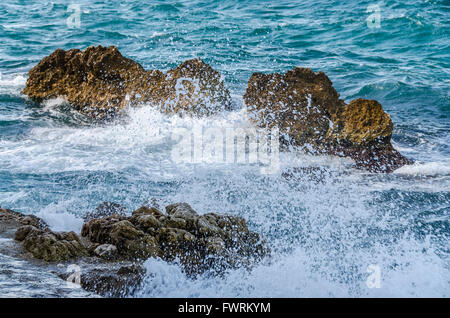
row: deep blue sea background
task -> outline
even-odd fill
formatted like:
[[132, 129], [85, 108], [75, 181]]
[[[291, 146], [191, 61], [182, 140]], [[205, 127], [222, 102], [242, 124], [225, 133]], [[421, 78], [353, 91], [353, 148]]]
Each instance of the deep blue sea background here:
[[[148, 279], [135, 296], [287, 296], [291, 297], [330, 296], [427, 296], [450, 297], [450, 94], [450, 1], [191, 1], [5, 1], [0, 2], [0, 206], [41, 216], [57, 230], [81, 229], [82, 214], [106, 200], [121, 203], [131, 210], [152, 198], [168, 202], [187, 201], [200, 213], [212, 211], [241, 215], [249, 220], [250, 227], [266, 236], [274, 251], [272, 258], [249, 272], [238, 270], [219, 278], [204, 277], [194, 281], [186, 278], [177, 265], [148, 260]], [[34, 104], [21, 94], [28, 72], [38, 61], [58, 48], [84, 48], [97, 44], [117, 46], [122, 54], [139, 62], [147, 69], [167, 70], [190, 58], [199, 57], [222, 73], [232, 94], [236, 110], [213, 120], [216, 124], [240, 121], [243, 95], [252, 72], [285, 72], [296, 65], [326, 72], [346, 102], [359, 97], [379, 100], [394, 122], [393, 145], [416, 163], [388, 175], [372, 174], [347, 168], [345, 160], [334, 158], [312, 158], [298, 154], [282, 155], [282, 170], [294, 166], [320, 165], [324, 171], [320, 183], [306, 175], [298, 175], [294, 182], [277, 175], [261, 175], [251, 166], [218, 167], [214, 166], [174, 167], [166, 161], [170, 146], [154, 134], [156, 130], [181, 125], [207, 124], [208, 120], [182, 119], [160, 115], [150, 107], [129, 110], [129, 121], [98, 126], [73, 111], [61, 100], [49, 101], [41, 105]], [[79, 296], [69, 290], [61, 289], [57, 279], [35, 274], [23, 279], [23, 265], [0, 254], [0, 296]], [[380, 267], [381, 288], [368, 288], [366, 282], [371, 264]], [[372, 28], [366, 20], [373, 12], [366, 12], [369, 5], [378, 5], [380, 10], [380, 28]], [[72, 25], [66, 21], [74, 12], [67, 7], [80, 8], [80, 26]]]

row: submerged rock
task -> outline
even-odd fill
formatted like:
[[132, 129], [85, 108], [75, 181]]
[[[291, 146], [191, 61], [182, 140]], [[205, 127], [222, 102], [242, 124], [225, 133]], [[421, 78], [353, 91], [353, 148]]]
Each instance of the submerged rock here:
[[[94, 261], [88, 262], [82, 260], [79, 264], [81, 270], [80, 275], [80, 284], [82, 288], [88, 291], [93, 292], [106, 297], [125, 297], [133, 294], [140, 285], [146, 272], [143, 264], [132, 262], [122, 261], [124, 262], [98, 262]], [[70, 273], [58, 271], [55, 273], [61, 278], [65, 280], [69, 279]]]
[[165, 74], [157, 70], [145, 71], [141, 65], [130, 59], [123, 57], [116, 47], [91, 46], [82, 51], [77, 49], [65, 50], [59, 49], [41, 60], [35, 67], [31, 69], [23, 93], [38, 102], [60, 96], [65, 98], [79, 111], [95, 118], [101, 118], [113, 114], [131, 104], [150, 103], [159, 106], [162, 111], [170, 113], [183, 113], [199, 115], [210, 115], [222, 110], [231, 108], [231, 100], [229, 92], [224, 86], [224, 82], [219, 73], [199, 59], [189, 60], [174, 69], [170, 70]]
[[244, 95], [244, 101], [252, 119], [259, 127], [278, 127], [280, 131], [280, 140], [283, 146], [294, 146], [310, 152], [330, 154], [349, 157], [355, 160], [357, 166], [366, 168], [371, 171], [378, 171], [389, 172], [411, 162], [393, 148], [390, 141], [392, 136], [393, 124], [389, 115], [385, 113], [380, 104], [373, 100], [358, 99], [351, 102], [347, 105], [339, 96], [328, 77], [322, 72], [315, 73], [310, 69], [297, 67], [283, 74], [270, 74], [254, 73], [249, 80], [247, 89]]

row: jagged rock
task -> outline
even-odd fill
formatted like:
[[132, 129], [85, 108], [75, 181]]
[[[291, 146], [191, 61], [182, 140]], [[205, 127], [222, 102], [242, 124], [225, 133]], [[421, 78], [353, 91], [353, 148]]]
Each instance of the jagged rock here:
[[336, 116], [332, 120], [334, 124], [333, 129], [329, 129], [327, 137], [329, 141], [328, 151], [333, 154], [354, 158], [358, 166], [366, 167], [370, 171], [390, 172], [406, 164], [411, 164], [411, 161], [395, 150], [391, 143], [391, 139], [393, 128], [393, 124], [389, 115], [383, 111], [381, 104], [374, 100], [357, 99], [352, 101]]
[[366, 168], [372, 171], [378, 171], [389, 172], [411, 162], [393, 148], [390, 142], [393, 126], [390, 116], [384, 112], [380, 104], [372, 100], [357, 99], [346, 105], [332, 85], [328, 77], [322, 72], [315, 72], [307, 68], [295, 68], [283, 74], [270, 74], [254, 73], [248, 83], [248, 87], [244, 96], [244, 101], [252, 119], [258, 126], [271, 128], [277, 126], [280, 130], [280, 143], [285, 146], [291, 145], [310, 152], [330, 154], [350, 157], [355, 160], [357, 166]]
[[21, 226], [29, 225], [42, 230], [48, 228], [47, 224], [41, 219], [35, 216], [31, 215], [25, 215], [15, 211], [7, 209], [0, 208], [0, 234], [5, 237], [9, 237], [11, 238], [15, 236], [17, 229]]
[[119, 204], [112, 202], [108, 202], [104, 201], [106, 202], [101, 203], [94, 211], [88, 212], [83, 216], [84, 221], [86, 222], [93, 219], [97, 218], [110, 216], [115, 214], [119, 216], [125, 216], [126, 211], [125, 207]]
[[165, 98], [164, 105], [164, 110], [168, 113], [177, 113], [181, 111], [195, 114], [203, 116], [211, 115], [225, 109], [230, 111], [231, 107], [231, 98], [229, 92], [226, 88], [222, 76], [210, 66], [202, 61], [200, 58], [186, 61], [176, 68], [168, 71], [166, 74], [166, 84], [169, 89], [169, 95]]
[[[115, 213], [111, 215], [86, 221], [82, 228], [81, 237], [73, 232], [52, 232], [41, 219], [9, 210], [0, 209], [0, 229], [9, 229], [0, 231], [1, 238], [13, 232], [16, 246], [24, 259], [35, 258], [50, 262], [74, 262], [81, 267], [81, 286], [87, 290], [114, 297], [127, 295], [137, 288], [145, 271], [141, 263], [150, 257], [160, 258], [169, 262], [176, 261], [183, 266], [185, 273], [191, 277], [202, 273], [221, 274], [228, 268], [234, 268], [242, 266], [249, 268], [255, 263], [270, 253], [267, 243], [256, 233], [250, 231], [244, 219], [240, 217], [210, 213], [200, 215], [186, 203], [178, 203], [166, 206], [166, 214], [155, 208], [144, 206], [136, 210], [129, 217]], [[60, 277], [67, 278], [69, 274], [56, 271]]]
[[91, 220], [83, 225], [82, 236], [95, 243], [106, 244], [113, 244], [117, 247], [118, 253], [123, 259], [157, 257], [170, 261], [179, 260], [188, 274], [197, 274], [215, 267], [220, 268], [249, 264], [254, 260], [259, 260], [269, 251], [264, 241], [260, 239], [258, 234], [250, 232], [244, 219], [232, 216], [224, 216], [212, 213], [201, 216], [186, 203], [178, 203], [166, 206], [166, 214], [155, 208], [142, 207], [133, 212], [130, 218], [113, 216]]
[[130, 259], [146, 259], [153, 256], [159, 256], [161, 253], [155, 238], [134, 227], [133, 224], [126, 219], [120, 219], [113, 217], [107, 217], [105, 218], [95, 219], [88, 222], [83, 225], [81, 235], [94, 243], [107, 244], [112, 244], [116, 246], [119, 254], [125, 258]]
[[260, 127], [272, 127], [276, 126], [280, 129], [280, 133], [284, 139], [288, 136], [289, 140], [281, 140], [285, 143], [289, 142], [296, 145], [305, 146], [309, 144], [317, 145], [325, 137], [328, 131], [331, 115], [336, 113], [344, 105], [344, 101], [339, 99], [339, 95], [333, 87], [331, 82], [323, 72], [315, 73], [307, 68], [295, 68], [283, 74], [270, 74], [254, 73], [249, 80], [247, 89], [244, 95], [244, 101], [249, 112]]
[[231, 109], [231, 100], [229, 92], [224, 86], [224, 82], [219, 73], [199, 59], [189, 60], [165, 74], [157, 70], [145, 71], [140, 64], [122, 56], [116, 47], [91, 46], [83, 51], [76, 49], [66, 51], [59, 49], [43, 59], [33, 68], [29, 72], [29, 76], [23, 93], [29, 96], [33, 100], [40, 102], [46, 99], [63, 96], [72, 104], [74, 108], [92, 117], [100, 118], [113, 114], [131, 104], [150, 103], [159, 106], [162, 111], [170, 113], [184, 112], [188, 114], [203, 115], [209, 115], [224, 109]]
[[352, 101], [342, 109], [339, 113], [335, 113], [331, 118], [333, 125], [333, 129], [328, 130], [328, 137], [337, 140], [342, 144], [346, 143], [350, 145], [368, 145], [379, 142], [390, 142], [393, 128], [393, 123], [388, 114], [384, 112], [381, 104], [374, 100], [366, 100], [361, 98]]
[[80, 238], [75, 232], [53, 232], [47, 228], [48, 229], [43, 230], [31, 225], [26, 225], [18, 228], [14, 239], [22, 242], [24, 248], [33, 255], [33, 257], [49, 262], [61, 261], [83, 256], [88, 254], [87, 250]]
[[[168, 114], [179, 113], [201, 116], [208, 116], [223, 110], [231, 110], [231, 97], [219, 73], [199, 59], [188, 60], [177, 67], [164, 73], [157, 70], [146, 71], [138, 63], [122, 56], [116, 47], [91, 46], [83, 51], [75, 49], [66, 51], [59, 49], [43, 59], [31, 70], [23, 93], [37, 101], [59, 96], [64, 96], [77, 110], [96, 118], [102, 118], [116, 113], [129, 105], [152, 104]], [[246, 106], [255, 123], [262, 128], [280, 127], [282, 146], [290, 145], [301, 148], [309, 152], [352, 157], [358, 167], [364, 167], [372, 171], [383, 171], [388, 172], [411, 162], [393, 148], [390, 142], [393, 125], [389, 116], [376, 101], [357, 99], [347, 105], [339, 96], [328, 77], [322, 72], [315, 73], [311, 69], [298, 67], [283, 74], [270, 74], [254, 73], [250, 79], [244, 98]]]

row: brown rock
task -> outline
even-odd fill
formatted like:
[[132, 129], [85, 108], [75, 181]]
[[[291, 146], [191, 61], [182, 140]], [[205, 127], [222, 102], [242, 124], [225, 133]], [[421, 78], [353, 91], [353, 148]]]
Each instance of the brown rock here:
[[21, 213], [12, 210], [0, 208], [0, 234], [5, 237], [10, 237], [10, 238], [14, 237], [16, 232], [18, 228], [25, 225], [29, 225], [42, 230], [48, 227], [46, 223], [41, 219], [35, 216], [31, 215], [25, 215]]
[[379, 143], [389, 143], [392, 134], [393, 124], [389, 115], [385, 113], [380, 103], [374, 100], [366, 100], [361, 98], [352, 101], [347, 105], [343, 109], [338, 115], [331, 117], [334, 127], [328, 131], [328, 137], [336, 140], [339, 144], [343, 144], [367, 146]]
[[166, 80], [169, 90], [169, 94], [164, 103], [164, 110], [168, 113], [177, 113], [181, 111], [195, 114], [203, 116], [208, 116], [219, 112], [224, 109], [231, 110], [231, 98], [229, 93], [220, 74], [210, 66], [197, 58], [198, 59], [188, 60], [176, 68], [168, 71], [166, 75]]
[[344, 104], [344, 101], [339, 99], [339, 95], [333, 87], [331, 82], [323, 72], [314, 73], [310, 68], [294, 68], [283, 75], [278, 73], [270, 74], [254, 73], [249, 80], [244, 99], [246, 106], [258, 126], [271, 128], [277, 126], [280, 130], [283, 144], [290, 143], [297, 146], [316, 145], [326, 136], [328, 129], [331, 115], [337, 113]]
[[40, 102], [46, 99], [63, 96], [72, 104], [74, 108], [92, 117], [99, 118], [114, 114], [130, 104], [149, 103], [159, 106], [162, 111], [170, 113], [176, 113], [183, 112], [188, 114], [209, 115], [224, 109], [231, 109], [231, 98], [219, 73], [199, 59], [187, 61], [165, 74], [157, 70], [145, 71], [140, 64], [122, 56], [116, 47], [91, 46], [83, 51], [75, 49], [66, 51], [59, 49], [43, 59], [31, 70], [23, 93], [29, 96], [33, 100]]
[[329, 130], [327, 138], [330, 140], [328, 151], [333, 154], [341, 156], [348, 156], [354, 159], [358, 167], [363, 167], [373, 172], [390, 172], [406, 164], [411, 164], [410, 160], [403, 156], [396, 150], [392, 147], [391, 140], [393, 125], [391, 118], [382, 108], [381, 104], [374, 100], [368, 100], [360, 98], [352, 101], [344, 107], [340, 114], [332, 119], [334, 123], [333, 129]]
[[153, 237], [136, 228], [132, 223], [125, 219], [124, 220], [108, 217], [107, 218], [95, 219], [88, 222], [83, 225], [81, 234], [92, 242], [103, 244], [112, 244], [116, 246], [119, 254], [127, 259], [131, 259], [135, 258], [140, 259], [146, 259], [150, 257], [156, 257], [161, 253], [158, 247], [156, 239]]
[[252, 119], [258, 126], [271, 128], [277, 126], [280, 130], [280, 141], [283, 146], [290, 145], [311, 152], [319, 154], [323, 153], [350, 157], [355, 160], [356, 166], [366, 168], [372, 171], [389, 172], [411, 162], [393, 148], [390, 142], [393, 126], [390, 116], [384, 112], [380, 104], [373, 100], [356, 99], [347, 105], [340, 99], [329, 78], [322, 72], [315, 72], [306, 68], [295, 68], [283, 74], [268, 74], [254, 73], [248, 83], [248, 87], [244, 96], [244, 101]]
[[67, 260], [87, 255], [88, 254], [87, 250], [76, 233], [72, 232], [53, 232], [48, 229], [42, 230], [31, 225], [26, 225], [19, 228], [16, 233], [15, 238], [17, 241], [21, 241], [26, 251], [30, 252], [34, 257], [49, 262], [55, 262]]

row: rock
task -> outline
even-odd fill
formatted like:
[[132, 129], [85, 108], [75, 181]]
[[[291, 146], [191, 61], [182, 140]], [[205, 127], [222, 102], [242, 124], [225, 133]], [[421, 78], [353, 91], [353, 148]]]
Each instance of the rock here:
[[218, 237], [208, 237], [206, 241], [206, 248], [209, 253], [214, 254], [220, 254], [224, 250], [226, 245], [222, 239]]
[[[145, 273], [145, 269], [142, 264], [131, 262], [106, 263], [96, 262], [81, 262], [80, 265], [81, 271], [80, 284], [82, 288], [88, 291], [94, 292], [105, 297], [126, 297], [132, 295], [137, 289], [141, 283]], [[65, 272], [59, 272], [56, 274], [64, 280], [67, 280], [70, 274]]]
[[356, 99], [347, 105], [339, 96], [328, 77], [322, 72], [315, 72], [307, 68], [295, 68], [283, 74], [270, 74], [254, 73], [249, 80], [247, 89], [244, 95], [244, 101], [252, 119], [259, 127], [268, 128], [278, 127], [280, 131], [280, 142], [284, 147], [291, 146], [319, 154], [328, 154], [349, 157], [355, 160], [356, 166], [366, 168], [371, 171], [390, 172], [411, 162], [393, 148], [390, 141], [392, 134], [393, 124], [389, 115], [384, 112], [381, 105], [373, 100]]
[[[91, 46], [82, 51], [75, 49], [66, 51], [59, 49], [43, 59], [31, 70], [23, 93], [38, 102], [51, 98], [61, 96], [65, 97], [75, 109], [92, 117], [101, 118], [112, 116], [130, 105], [152, 104], [163, 112], [170, 114], [178, 113], [199, 116], [209, 116], [224, 110], [232, 110], [231, 98], [222, 78], [218, 72], [199, 59], [188, 60], [177, 67], [164, 73], [157, 70], [146, 71], [140, 64], [122, 56], [116, 47]], [[389, 172], [411, 162], [392, 147], [390, 140], [392, 133], [393, 125], [389, 115], [384, 112], [380, 104], [372, 100], [357, 99], [347, 105], [339, 96], [328, 77], [322, 72], [315, 73], [311, 69], [297, 67], [282, 74], [270, 74], [254, 73], [249, 80], [247, 89], [244, 95], [245, 104], [254, 122], [261, 128], [279, 127], [281, 145], [286, 149], [291, 146], [319, 154], [329, 154], [353, 158], [357, 167], [364, 167], [371, 171]]]
[[126, 259], [146, 259], [153, 256], [157, 256], [161, 254], [155, 238], [136, 228], [132, 223], [125, 219], [119, 219], [112, 217], [106, 217], [108, 218], [95, 219], [88, 222], [83, 225], [81, 234], [92, 242], [103, 244], [112, 244], [116, 246], [119, 254]]
[[157, 70], [145, 71], [140, 64], [122, 56], [116, 47], [91, 46], [82, 51], [75, 49], [66, 51], [59, 49], [43, 59], [30, 71], [23, 94], [38, 102], [60, 96], [64, 97], [72, 104], [74, 108], [87, 115], [97, 118], [103, 118], [114, 114], [130, 105], [145, 103], [150, 103], [156, 105], [163, 111], [169, 113], [183, 113], [200, 116], [213, 114], [224, 109], [231, 109], [231, 100], [229, 92], [224, 86], [224, 82], [219, 73], [199, 59], [189, 60], [174, 69], [170, 70], [165, 74]]
[[391, 139], [393, 128], [393, 124], [389, 115], [383, 111], [381, 104], [374, 100], [357, 99], [350, 102], [337, 116], [332, 119], [334, 123], [333, 128], [329, 130], [327, 138], [330, 140], [328, 150], [331, 153], [340, 156], [347, 156], [355, 159], [357, 167], [362, 167], [374, 172], [390, 172], [404, 165], [413, 163], [394, 149], [391, 143]]
[[381, 104], [374, 100], [366, 100], [361, 98], [352, 101], [347, 105], [343, 107], [342, 111], [332, 116], [333, 128], [328, 131], [328, 137], [334, 140], [338, 140], [340, 144], [357, 145], [368, 145], [380, 142], [382, 143], [389, 142], [392, 134], [393, 124], [388, 114], [384, 112]]
[[164, 108], [167, 113], [177, 113], [181, 111], [189, 113], [193, 113], [202, 116], [208, 116], [219, 112], [225, 109], [231, 111], [231, 98], [229, 92], [226, 88], [222, 76], [210, 66], [198, 58], [186, 61], [176, 68], [168, 71], [166, 75], [166, 81], [169, 88], [169, 94], [164, 103]]
[[66, 260], [83, 256], [88, 254], [87, 250], [76, 233], [72, 232], [53, 232], [48, 229], [42, 230], [31, 225], [26, 225], [19, 228], [16, 233], [15, 238], [17, 241], [21, 241], [25, 250], [31, 253], [36, 258], [49, 262], [56, 262]]
[[126, 211], [125, 207], [119, 204], [112, 202], [108, 202], [104, 201], [106, 202], [101, 203], [95, 210], [87, 213], [83, 216], [83, 218], [85, 222], [93, 219], [98, 218], [110, 216], [115, 214], [119, 216], [125, 216]]
[[[186, 203], [177, 203], [166, 206], [166, 215], [157, 209], [144, 206], [133, 212], [131, 217], [119, 217], [112, 216], [92, 220], [84, 224], [82, 230], [82, 236], [92, 242], [100, 244], [112, 244], [116, 246], [121, 259], [160, 257], [167, 261], [179, 260], [188, 275], [195, 275], [209, 270], [214, 267], [223, 268], [245, 263], [242, 258], [258, 260], [268, 254], [269, 250], [264, 241], [259, 239], [259, 235], [249, 231], [245, 220], [239, 217], [219, 215], [212, 213], [201, 216]], [[220, 263], [219, 267], [215, 266]]]
[[24, 241], [25, 239], [29, 234], [34, 235], [43, 233], [44, 232], [40, 229], [39, 229], [32, 225], [26, 225], [18, 228], [15, 234], [14, 239], [17, 241]]
[[339, 99], [339, 95], [333, 87], [331, 82], [323, 72], [314, 73], [310, 68], [295, 68], [283, 74], [270, 74], [254, 73], [249, 80], [247, 89], [244, 95], [244, 99], [247, 109], [259, 127], [272, 127], [277, 126], [280, 130], [280, 135], [288, 140], [282, 139], [284, 144], [291, 143], [297, 146], [315, 145], [325, 138], [329, 127], [330, 117], [338, 111], [344, 105], [344, 101]]
[[169, 222], [175, 219], [182, 219], [185, 221], [184, 228], [191, 231], [195, 230], [197, 221], [199, 217], [196, 211], [191, 208], [189, 204], [185, 203], [177, 203], [166, 206], [166, 211], [169, 218]]
[[132, 216], [135, 217], [141, 216], [144, 215], [151, 215], [158, 219], [159, 218], [164, 215], [161, 211], [156, 208], [152, 207], [150, 208], [146, 206], [143, 206], [136, 210], [137, 211], [132, 212]]
[[0, 234], [4, 237], [12, 238], [15, 234], [16, 230], [21, 226], [25, 225], [29, 225], [42, 230], [48, 227], [46, 223], [41, 219], [35, 216], [31, 215], [26, 215], [7, 209], [0, 208]]
[[161, 224], [155, 216], [146, 214], [147, 215], [142, 215], [134, 216], [132, 219], [132, 223], [140, 229], [141, 229], [146, 232], [151, 232], [161, 227]]
[[[133, 292], [140, 282], [145, 271], [141, 263], [151, 257], [160, 258], [168, 262], [178, 262], [188, 276], [193, 277], [200, 274], [221, 275], [226, 269], [244, 266], [249, 268], [271, 252], [266, 243], [257, 233], [250, 231], [244, 219], [239, 217], [212, 213], [200, 215], [187, 203], [177, 203], [166, 206], [166, 214], [157, 209], [144, 206], [136, 210], [129, 217], [115, 213], [108, 216], [92, 219], [84, 223], [80, 236], [73, 232], [56, 232], [49, 229], [39, 218], [28, 216], [9, 210], [0, 209], [0, 225], [10, 224], [8, 232], [4, 231], [0, 234], [9, 233], [14, 230], [15, 245], [8, 245], [21, 251], [24, 259], [34, 258], [49, 262], [75, 262], [81, 269], [81, 284], [83, 288], [108, 296], [123, 296]], [[58, 272], [58, 276], [68, 278], [68, 273]], [[66, 267], [62, 263], [56, 267], [57, 271]]]

